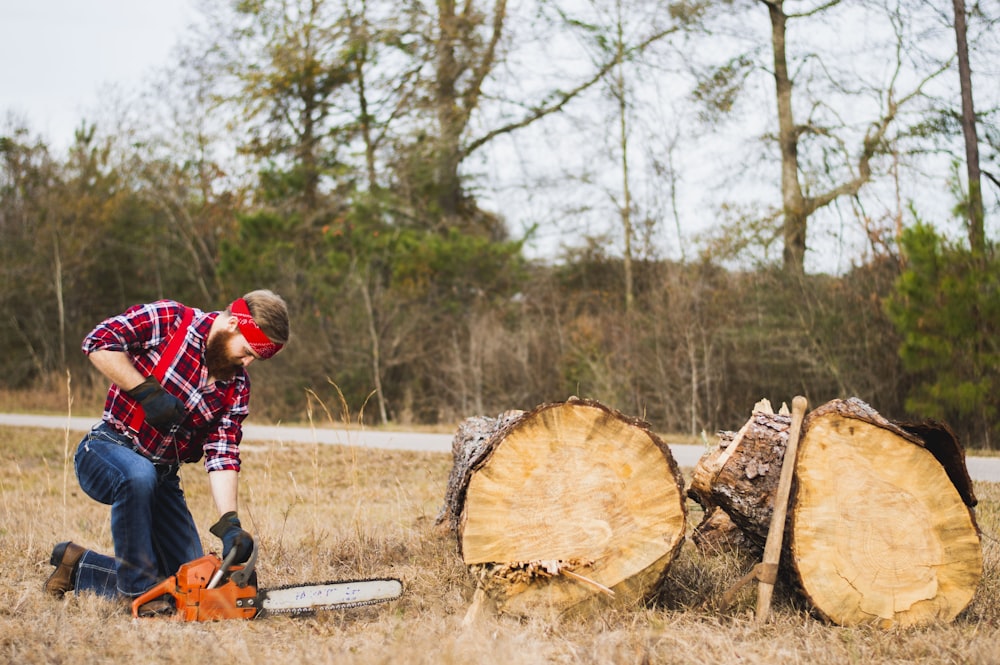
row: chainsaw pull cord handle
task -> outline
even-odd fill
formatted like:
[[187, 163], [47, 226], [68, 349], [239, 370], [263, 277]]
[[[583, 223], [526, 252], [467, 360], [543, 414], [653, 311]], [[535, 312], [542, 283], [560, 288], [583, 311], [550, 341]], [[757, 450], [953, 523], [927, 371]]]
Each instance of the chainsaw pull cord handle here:
[[[251, 556], [241, 569], [236, 571], [231, 575], [231, 579], [241, 588], [245, 587], [255, 568], [257, 558], [258, 548], [255, 540]], [[225, 576], [233, 565], [235, 558], [238, 553], [238, 549], [234, 547], [222, 562], [220, 567], [213, 576], [206, 588], [211, 589], [215, 588]]]

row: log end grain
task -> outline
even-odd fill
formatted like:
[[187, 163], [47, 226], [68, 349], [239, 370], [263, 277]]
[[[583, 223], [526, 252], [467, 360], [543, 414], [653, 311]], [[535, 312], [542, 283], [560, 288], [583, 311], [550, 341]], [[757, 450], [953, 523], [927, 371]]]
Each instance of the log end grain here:
[[633, 602], [653, 594], [682, 543], [687, 523], [682, 476], [666, 445], [642, 423], [595, 402], [575, 399], [562, 403], [542, 405], [498, 431], [485, 447], [489, 449], [468, 476], [458, 526], [462, 558], [501, 611], [524, 615], [566, 613], [610, 600], [601, 588], [613, 590], [615, 602]]
[[979, 534], [971, 508], [940, 461], [918, 440], [883, 419], [856, 410], [856, 405], [836, 404], [810, 414], [799, 449], [790, 521], [792, 561], [804, 594], [821, 615], [842, 626], [870, 623], [882, 626], [910, 626], [951, 620], [971, 602], [982, 573], [982, 554]]

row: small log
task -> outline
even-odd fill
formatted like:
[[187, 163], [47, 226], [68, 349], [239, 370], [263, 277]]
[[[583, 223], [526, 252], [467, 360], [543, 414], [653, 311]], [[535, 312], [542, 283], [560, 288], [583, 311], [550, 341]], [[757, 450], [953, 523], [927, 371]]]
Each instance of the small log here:
[[572, 398], [566, 402], [542, 405], [529, 412], [508, 412], [495, 419], [476, 417], [462, 423], [453, 442], [454, 463], [446, 492], [446, 505], [438, 521], [454, 531], [465, 564], [499, 611], [522, 616], [576, 613], [606, 602], [633, 604], [654, 595], [683, 542], [687, 519], [682, 476], [667, 446], [643, 423], [593, 401]]
[[[727, 542], [749, 545], [751, 550], [762, 551], [767, 537], [774, 500], [780, 477], [781, 465], [786, 447], [791, 418], [785, 405], [776, 414], [768, 400], [762, 400], [755, 405], [750, 417], [738, 432], [720, 432], [718, 447], [704, 455], [695, 467], [688, 495], [705, 508], [706, 516], [696, 529], [699, 534], [698, 542], [721, 545]], [[715, 507], [720, 508], [744, 535], [745, 541], [728, 534], [714, 535], [712, 531], [719, 528], [730, 529], [729, 523], [714, 512]]]

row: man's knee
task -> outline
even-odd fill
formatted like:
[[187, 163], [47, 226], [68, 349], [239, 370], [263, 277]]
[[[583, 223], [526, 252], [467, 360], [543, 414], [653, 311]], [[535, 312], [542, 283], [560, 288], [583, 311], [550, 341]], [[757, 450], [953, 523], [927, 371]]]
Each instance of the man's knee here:
[[155, 492], [157, 484], [157, 474], [153, 465], [150, 463], [134, 465], [124, 472], [116, 485], [116, 498], [122, 499], [126, 498], [139, 500], [151, 498]]

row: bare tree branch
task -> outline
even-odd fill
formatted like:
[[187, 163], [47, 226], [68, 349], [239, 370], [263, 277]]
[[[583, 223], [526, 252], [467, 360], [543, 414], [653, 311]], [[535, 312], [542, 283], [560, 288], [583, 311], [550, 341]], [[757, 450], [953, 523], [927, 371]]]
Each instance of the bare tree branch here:
[[621, 55], [617, 54], [610, 60], [602, 65], [592, 76], [576, 87], [559, 95], [553, 102], [535, 107], [521, 119], [490, 131], [467, 144], [462, 151], [463, 158], [489, 142], [498, 136], [509, 133], [527, 126], [543, 117], [559, 112], [572, 100], [604, 78], [609, 72], [627, 56], [636, 53], [642, 52], [652, 44], [677, 31], [678, 27], [672, 27], [653, 34], [639, 44], [625, 51]]
[[807, 11], [791, 14], [786, 14], [786, 18], [806, 18], [820, 13], [830, 8], [840, 4], [841, 0], [829, 0], [829, 1], [821, 5]]
[[498, 0], [494, 9], [491, 38], [484, 54], [473, 70], [473, 76], [466, 92], [463, 96], [464, 106], [464, 116], [462, 124], [464, 126], [473, 109], [478, 106], [478, 99], [481, 93], [483, 81], [492, 69], [495, 59], [497, 46], [501, 38], [506, 17], [506, 0]]
[[925, 85], [948, 69], [947, 63], [929, 75], [912, 91], [896, 103], [890, 99], [885, 114], [877, 121], [872, 123], [862, 142], [862, 148], [857, 165], [857, 176], [817, 196], [804, 198], [804, 206], [809, 214], [827, 205], [841, 196], [857, 194], [861, 187], [871, 179], [871, 160], [875, 156], [900, 108], [921, 94]]

